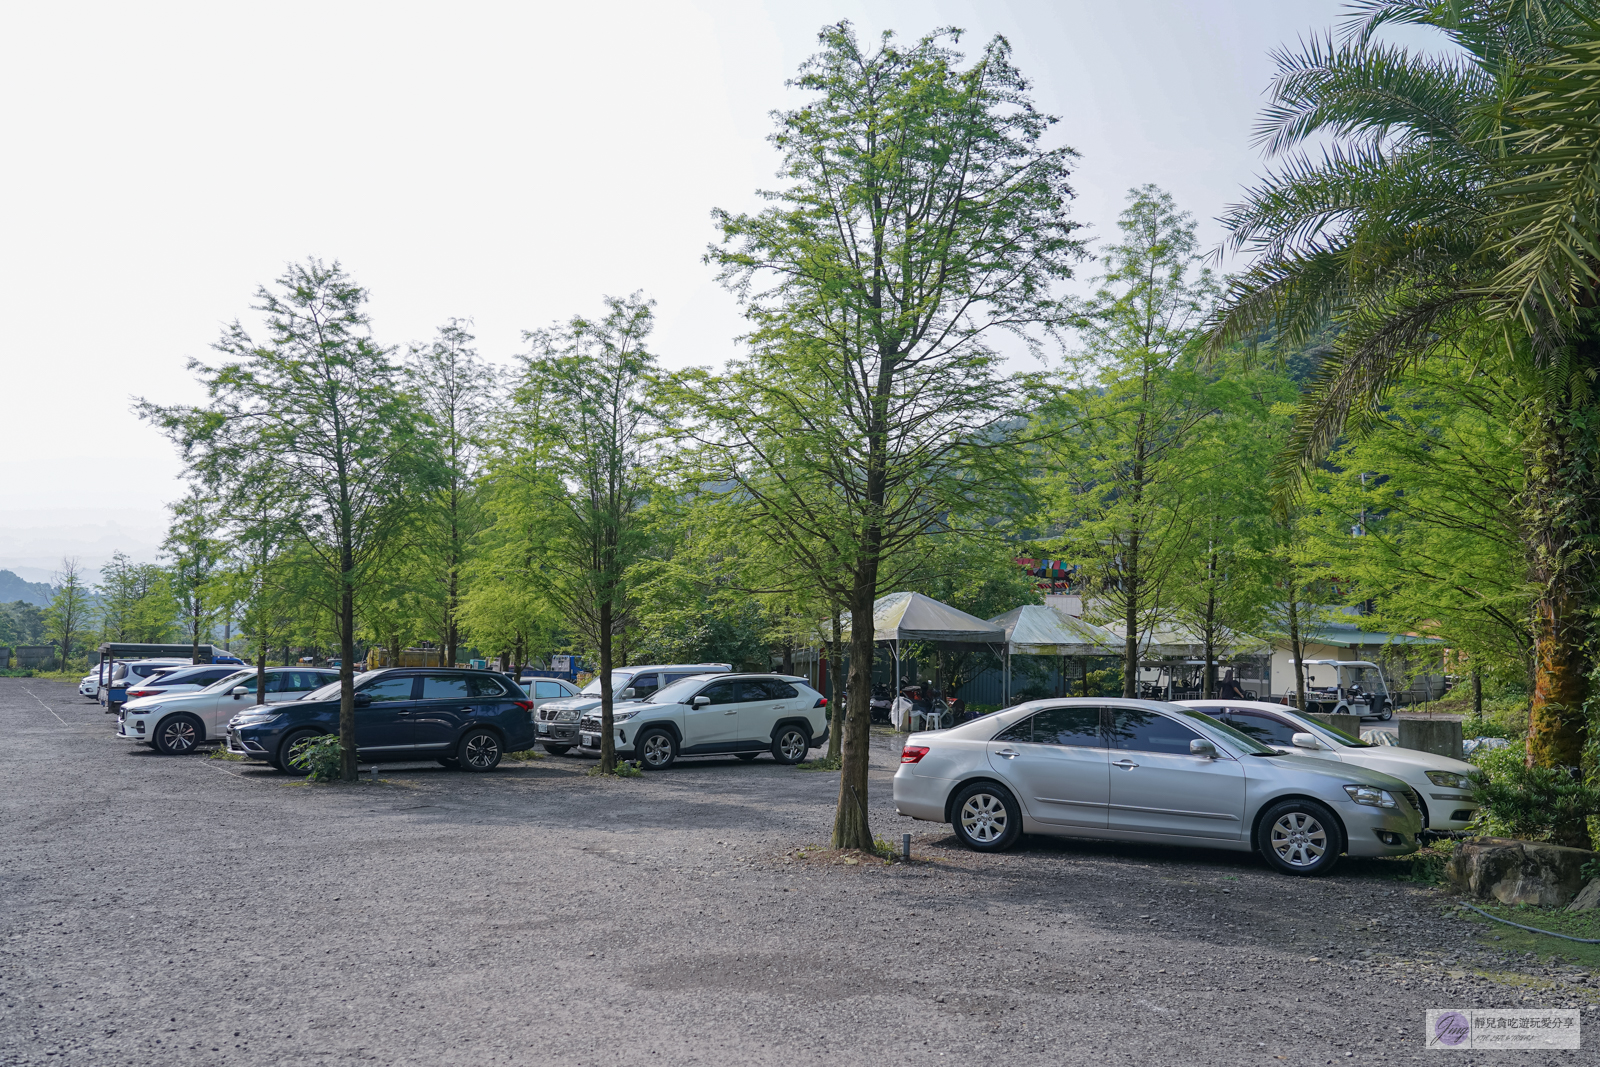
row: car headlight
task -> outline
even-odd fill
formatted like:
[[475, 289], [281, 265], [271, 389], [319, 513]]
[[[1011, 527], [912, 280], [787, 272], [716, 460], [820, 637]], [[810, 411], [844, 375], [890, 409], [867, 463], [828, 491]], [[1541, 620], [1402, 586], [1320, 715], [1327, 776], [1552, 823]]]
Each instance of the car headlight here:
[[577, 710], [563, 710], [558, 712], [555, 721], [560, 722], [578, 722], [581, 716], [581, 712]]
[[1469, 776], [1446, 771], [1428, 771], [1426, 776], [1430, 782], [1437, 786], [1465, 790], [1472, 790], [1474, 783]]
[[142, 706], [136, 709], [130, 709], [125, 712], [131, 716], [139, 716], [156, 712], [161, 710], [162, 704]]
[[1365, 785], [1346, 785], [1344, 788], [1351, 800], [1358, 804], [1391, 808], [1398, 806], [1395, 799], [1388, 791], [1376, 787]]
[[613, 723], [619, 723], [624, 722], [638, 714], [640, 709], [634, 709], [623, 711], [613, 711]]

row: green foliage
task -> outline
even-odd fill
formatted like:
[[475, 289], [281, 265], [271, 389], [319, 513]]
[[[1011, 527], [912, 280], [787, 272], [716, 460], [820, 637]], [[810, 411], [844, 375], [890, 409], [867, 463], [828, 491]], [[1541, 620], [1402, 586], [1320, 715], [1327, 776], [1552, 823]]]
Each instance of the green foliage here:
[[842, 762], [840, 758], [834, 757], [824, 757], [819, 759], [802, 762], [796, 765], [799, 770], [806, 771], [836, 771], [841, 768]]
[[290, 759], [291, 765], [308, 771], [308, 778], [313, 781], [332, 781], [341, 778], [341, 748], [339, 735], [329, 734], [317, 737], [304, 744]]
[[21, 600], [0, 605], [0, 645], [11, 647], [41, 643], [44, 639], [44, 608]]
[[1563, 768], [1526, 765], [1526, 747], [1517, 741], [1501, 749], [1475, 752], [1471, 761], [1484, 773], [1474, 788], [1474, 798], [1480, 807], [1473, 829], [1493, 835], [1526, 839], [1549, 840], [1578, 847], [1591, 847], [1585, 820], [1600, 813], [1600, 787], [1590, 785]]
[[170, 640], [179, 611], [168, 571], [158, 564], [136, 563], [123, 553], [117, 551], [101, 572], [101, 581], [96, 587], [99, 627], [101, 638], [108, 641], [162, 643]]
[[1385, 410], [1362, 434], [1332, 453], [1332, 463], [1312, 478], [1314, 514], [1302, 525], [1308, 535], [1301, 551], [1340, 577], [1347, 599], [1374, 601], [1375, 610], [1362, 620], [1370, 629], [1404, 633], [1421, 632], [1443, 637], [1494, 685], [1528, 682], [1532, 655], [1528, 623], [1536, 590], [1527, 578], [1519, 516], [1508, 503], [1523, 495], [1526, 480], [1515, 424], [1518, 398], [1464, 359], [1439, 359], [1408, 373], [1391, 394]]
[[62, 568], [54, 577], [55, 592], [50, 607], [43, 612], [44, 633], [48, 641], [56, 647], [55, 669], [64, 669], [91, 635], [91, 596], [79, 573], [77, 559], [63, 559]]

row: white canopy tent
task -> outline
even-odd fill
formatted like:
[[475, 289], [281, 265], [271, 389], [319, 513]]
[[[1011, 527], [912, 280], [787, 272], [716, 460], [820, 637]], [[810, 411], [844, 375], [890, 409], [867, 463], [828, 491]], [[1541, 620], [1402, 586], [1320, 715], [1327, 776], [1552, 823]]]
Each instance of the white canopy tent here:
[[[874, 642], [888, 644], [895, 661], [895, 693], [899, 693], [901, 686], [901, 658], [905, 642], [928, 642], [950, 651], [990, 650], [1000, 656], [1007, 638], [1004, 629], [919, 593], [898, 592], [883, 596], [875, 602], [873, 616]], [[848, 642], [851, 626], [850, 617], [846, 614], [842, 620], [841, 637]]]
[[1003, 700], [1010, 702], [1011, 655], [1026, 655], [1067, 657], [1116, 656], [1123, 653], [1122, 638], [1109, 630], [1044, 605], [1024, 605], [989, 620], [990, 624], [1000, 627], [1006, 634], [1003, 691]]

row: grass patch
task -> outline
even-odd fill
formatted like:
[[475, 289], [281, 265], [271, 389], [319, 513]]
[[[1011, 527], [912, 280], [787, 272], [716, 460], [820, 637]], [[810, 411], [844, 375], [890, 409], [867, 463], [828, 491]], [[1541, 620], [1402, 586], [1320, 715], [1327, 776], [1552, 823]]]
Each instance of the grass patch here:
[[613, 771], [607, 774], [599, 765], [585, 772], [588, 776], [595, 777], [612, 776], [622, 778], [640, 778], [645, 775], [638, 761], [618, 761]]
[[1345, 859], [1343, 867], [1369, 876], [1430, 885], [1444, 884], [1446, 880], [1445, 869], [1454, 851], [1454, 842], [1440, 840], [1407, 856]]
[[[1478, 925], [1485, 938], [1499, 937], [1499, 941], [1479, 941], [1498, 951], [1517, 953], [1532, 953], [1541, 960], [1553, 957], [1562, 958], [1592, 969], [1600, 969], [1600, 946], [1567, 941], [1493, 922], [1476, 912], [1461, 907], [1457, 912], [1460, 917]], [[1579, 938], [1600, 939], [1600, 909], [1570, 913], [1563, 908], [1544, 908], [1527, 905], [1504, 905], [1491, 901], [1474, 901], [1475, 906], [1492, 915], [1516, 923]]]
[[532, 761], [542, 760], [546, 758], [545, 754], [534, 749], [528, 749], [517, 752], [507, 753], [511, 758], [527, 762]]
[[808, 771], [838, 771], [842, 765], [842, 758], [832, 758], [824, 757], [814, 760], [802, 762], [796, 765], [799, 770]]
[[15, 678], [31, 678], [35, 676], [35, 672], [31, 669], [19, 669], [5, 668], [0, 670], [0, 677]]
[[225, 745], [219, 745], [209, 753], [208, 759], [217, 760], [241, 762], [245, 761], [245, 756], [230, 752]]

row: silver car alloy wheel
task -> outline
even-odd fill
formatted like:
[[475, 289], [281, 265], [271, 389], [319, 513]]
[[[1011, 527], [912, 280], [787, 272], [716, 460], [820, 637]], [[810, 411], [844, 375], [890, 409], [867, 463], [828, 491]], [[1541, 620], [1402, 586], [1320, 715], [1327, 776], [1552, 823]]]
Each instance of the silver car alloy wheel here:
[[1328, 841], [1327, 832], [1316, 818], [1304, 812], [1289, 812], [1279, 818], [1272, 828], [1271, 846], [1282, 861], [1291, 867], [1307, 867], [1315, 865], [1326, 853]]
[[963, 829], [971, 839], [980, 843], [991, 843], [999, 839], [1005, 834], [1008, 824], [1008, 815], [1004, 803], [995, 794], [979, 793], [968, 798], [961, 808], [960, 817]]
[[499, 755], [498, 743], [494, 737], [487, 733], [480, 733], [468, 739], [463, 756], [469, 765], [477, 769], [486, 769], [494, 765]]
[[653, 768], [658, 768], [666, 765], [672, 759], [672, 743], [669, 737], [661, 733], [653, 733], [645, 738], [641, 757], [646, 764]]
[[779, 749], [785, 759], [791, 761], [797, 761], [803, 758], [808, 750], [807, 739], [798, 729], [790, 729], [781, 734], [779, 740]]
[[160, 732], [162, 745], [168, 751], [176, 753], [186, 752], [195, 747], [197, 741], [195, 728], [189, 721], [182, 719], [174, 719], [162, 724]]

